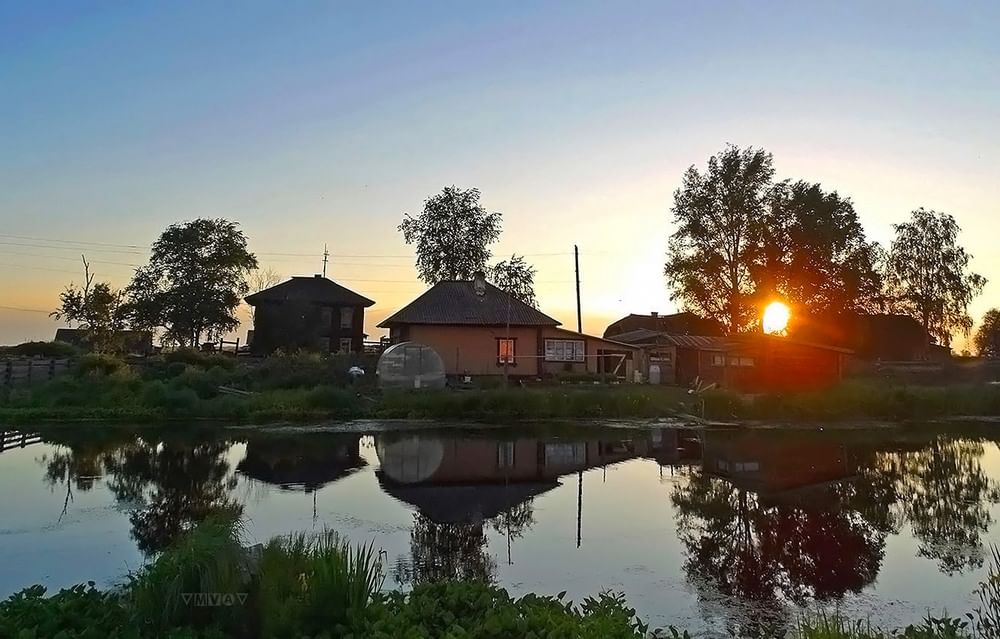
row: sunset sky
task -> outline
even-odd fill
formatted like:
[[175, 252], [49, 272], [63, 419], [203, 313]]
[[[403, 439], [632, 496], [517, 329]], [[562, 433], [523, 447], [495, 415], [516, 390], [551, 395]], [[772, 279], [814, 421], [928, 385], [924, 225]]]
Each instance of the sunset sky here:
[[494, 255], [524, 254], [538, 269], [536, 290], [543, 310], [575, 328], [572, 248], [580, 245], [585, 330], [596, 333], [624, 313], [674, 310], [662, 274], [672, 197], [684, 171], [730, 143], [765, 147], [774, 154], [778, 177], [816, 181], [853, 199], [870, 238], [888, 243], [892, 226], [919, 205], [953, 214], [964, 230], [961, 239], [990, 283], [971, 309], [975, 318], [1000, 302], [1000, 5], [994, 2], [658, 2], [0, 2], [0, 344], [51, 338], [57, 324], [47, 317], [66, 282], [79, 279], [79, 253], [85, 252], [101, 278], [123, 287], [159, 232], [169, 223], [207, 216], [239, 220], [262, 264], [286, 275], [319, 273], [324, 242], [331, 249], [330, 277], [378, 302], [369, 312], [369, 332], [378, 337], [374, 324], [425, 289], [415, 276], [412, 252], [395, 229], [405, 212], [418, 212], [425, 197], [451, 184], [482, 189], [484, 206], [504, 214], [504, 233]]

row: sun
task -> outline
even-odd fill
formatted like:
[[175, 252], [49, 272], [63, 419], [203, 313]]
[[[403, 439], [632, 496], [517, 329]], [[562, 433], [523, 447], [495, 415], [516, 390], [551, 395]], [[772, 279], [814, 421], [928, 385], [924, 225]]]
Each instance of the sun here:
[[768, 334], [780, 334], [786, 330], [791, 314], [789, 308], [785, 303], [774, 301], [765, 308], [762, 322], [764, 332]]

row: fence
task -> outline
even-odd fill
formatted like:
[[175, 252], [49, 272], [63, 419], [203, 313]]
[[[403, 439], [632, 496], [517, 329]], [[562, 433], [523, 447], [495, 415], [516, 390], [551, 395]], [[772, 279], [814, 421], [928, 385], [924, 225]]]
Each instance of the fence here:
[[23, 448], [29, 445], [40, 443], [42, 440], [40, 435], [33, 433], [26, 433], [18, 431], [0, 431], [0, 453], [17, 448]]
[[70, 365], [70, 359], [52, 359], [24, 358], [22, 359], [10, 359], [0, 360], [0, 385], [7, 387], [51, 380], [58, 375], [68, 372]]

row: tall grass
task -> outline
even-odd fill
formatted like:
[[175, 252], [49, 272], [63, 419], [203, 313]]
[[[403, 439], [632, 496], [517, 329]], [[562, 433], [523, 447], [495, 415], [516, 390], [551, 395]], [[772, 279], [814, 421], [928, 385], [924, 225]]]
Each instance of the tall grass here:
[[194, 604], [192, 597], [199, 594], [244, 595], [249, 581], [249, 570], [242, 542], [244, 535], [243, 525], [235, 513], [223, 512], [208, 518], [165, 551], [150, 565], [130, 576], [126, 592], [135, 625], [151, 631], [166, 631], [170, 628], [219, 626], [234, 631], [242, 625], [240, 609], [233, 606], [208, 607]]
[[1000, 546], [991, 545], [992, 561], [986, 578], [980, 585], [977, 591], [981, 605], [975, 611], [977, 630], [984, 639], [1000, 639]]
[[373, 544], [352, 546], [330, 530], [314, 536], [298, 534], [273, 539], [264, 549], [260, 561], [256, 601], [262, 637], [314, 636], [326, 631], [337, 637], [350, 625], [360, 621], [360, 615], [383, 586], [384, 574]]

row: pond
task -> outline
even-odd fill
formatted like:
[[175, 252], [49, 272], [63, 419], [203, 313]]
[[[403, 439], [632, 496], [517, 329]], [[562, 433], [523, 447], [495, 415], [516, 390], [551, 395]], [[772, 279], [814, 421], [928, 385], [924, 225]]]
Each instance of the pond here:
[[384, 552], [388, 587], [408, 587], [423, 580], [463, 577], [489, 578], [515, 593], [564, 591], [576, 600], [604, 589], [620, 590], [652, 626], [675, 625], [707, 636], [743, 634], [755, 628], [793, 623], [803, 607], [834, 608], [884, 624], [905, 624], [922, 618], [929, 611], [962, 614], [976, 607], [975, 589], [986, 572], [1000, 514], [1000, 439], [986, 427], [954, 433], [907, 428], [810, 431], [769, 429], [694, 430], [671, 428], [626, 429], [543, 425], [531, 428], [460, 428], [372, 433], [139, 430], [71, 427], [45, 432], [5, 432], [0, 467], [0, 597], [37, 582], [55, 588], [87, 580], [113, 585], [214, 508], [229, 506], [242, 509], [251, 543], [289, 532], [334, 529], [356, 542], [373, 540]]

